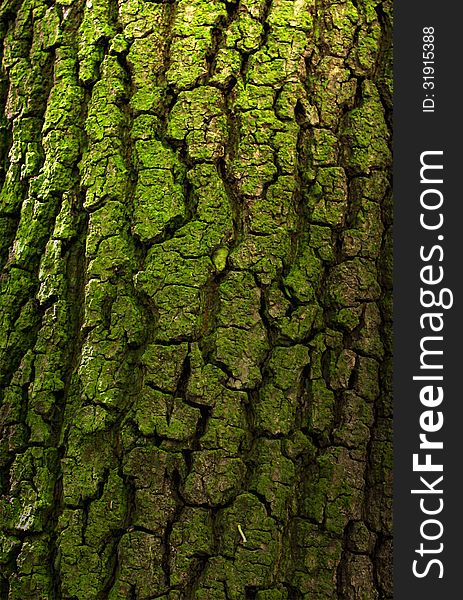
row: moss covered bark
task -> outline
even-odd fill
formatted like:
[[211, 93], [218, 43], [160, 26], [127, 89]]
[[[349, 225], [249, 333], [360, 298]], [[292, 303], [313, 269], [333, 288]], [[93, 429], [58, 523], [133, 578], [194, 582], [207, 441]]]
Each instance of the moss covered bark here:
[[7, 600], [310, 600], [391, 599], [391, 218], [390, 195], [391, 143], [391, 2], [387, 0], [86, 0], [3, 0], [0, 6], [1, 107], [0, 124], [0, 379], [0, 598]]

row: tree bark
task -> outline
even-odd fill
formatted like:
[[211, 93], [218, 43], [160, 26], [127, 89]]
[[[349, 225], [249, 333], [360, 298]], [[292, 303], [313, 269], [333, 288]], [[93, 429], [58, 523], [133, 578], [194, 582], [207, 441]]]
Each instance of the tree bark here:
[[391, 0], [86, 0], [4, 0], [0, 7], [1, 70], [0, 211], [1, 308], [0, 597], [10, 600], [307, 600], [392, 598], [391, 569], [391, 8]]

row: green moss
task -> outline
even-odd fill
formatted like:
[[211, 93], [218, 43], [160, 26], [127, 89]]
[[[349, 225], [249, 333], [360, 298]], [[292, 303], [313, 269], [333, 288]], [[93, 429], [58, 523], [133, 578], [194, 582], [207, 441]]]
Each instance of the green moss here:
[[64, 502], [69, 505], [78, 505], [84, 500], [92, 498], [97, 494], [99, 487], [104, 480], [104, 473], [111, 459], [112, 451], [107, 434], [101, 433], [90, 437], [82, 437], [79, 429], [73, 428], [69, 436], [67, 456], [60, 462], [63, 476], [63, 494]]
[[170, 537], [170, 543], [173, 550], [171, 557], [170, 566], [172, 574], [171, 585], [184, 585], [188, 582], [191, 569], [194, 569], [198, 562], [199, 557], [206, 556], [213, 554], [213, 523], [211, 513], [203, 508], [185, 507], [179, 519], [175, 524]]
[[256, 406], [256, 426], [261, 430], [276, 434], [282, 433], [286, 435], [292, 430], [296, 414], [298, 393], [299, 395], [303, 370], [309, 361], [307, 348], [300, 345], [287, 348], [275, 348], [268, 363], [271, 375], [268, 382], [262, 386], [259, 396], [259, 401]]
[[342, 126], [342, 135], [346, 142], [343, 147], [346, 154], [349, 166], [357, 172], [362, 174], [369, 173], [372, 167], [377, 168], [388, 168], [391, 163], [391, 154], [388, 144], [390, 136], [384, 117], [384, 110], [376, 87], [371, 81], [367, 80], [362, 83], [362, 104], [347, 114]]
[[317, 256], [312, 248], [306, 246], [295, 262], [290, 271], [283, 281], [289, 294], [301, 302], [310, 302], [317, 295], [319, 283], [323, 272], [322, 262]]
[[356, 378], [355, 389], [357, 393], [368, 401], [372, 402], [377, 399], [380, 392], [379, 385], [379, 364], [375, 359], [361, 356], [358, 360], [357, 374]]
[[214, 253], [212, 257], [212, 260], [217, 271], [217, 272], [221, 272], [225, 269], [228, 255], [228, 248], [219, 247]]
[[334, 323], [349, 331], [351, 331], [359, 325], [362, 311], [362, 307], [354, 307], [350, 308], [344, 308], [338, 311], [334, 317]]
[[359, 337], [356, 341], [353, 347], [363, 353], [371, 356], [380, 361], [383, 359], [385, 351], [384, 343], [378, 332], [379, 332], [381, 325], [381, 314], [378, 306], [374, 303], [368, 303], [364, 306], [362, 327], [359, 332]]
[[52, 588], [52, 580], [44, 565], [49, 552], [49, 547], [48, 540], [44, 539], [37, 539], [33, 540], [27, 540], [22, 544], [21, 551], [16, 560], [17, 569], [12, 578], [9, 592], [9, 596], [14, 600], [18, 600], [22, 599], [31, 600], [36, 597], [39, 600], [46, 600], [50, 593]]
[[[150, 251], [147, 258], [145, 270], [138, 273], [136, 277], [136, 286], [154, 300], [158, 313], [158, 325], [157, 334], [160, 342], [191, 335], [201, 327], [203, 315], [202, 310], [204, 300], [200, 290], [207, 282], [214, 270], [213, 264], [209, 257], [195, 258], [185, 258], [180, 255], [177, 250], [166, 252], [167, 248], [178, 245], [178, 241], [171, 240], [163, 245], [156, 245]], [[176, 307], [176, 317], [172, 319], [172, 307]]]
[[168, 136], [174, 139], [187, 142], [189, 156], [198, 161], [209, 161], [222, 157], [224, 153], [224, 146], [226, 142], [227, 126], [224, 110], [224, 101], [220, 91], [210, 87], [200, 87], [193, 90], [179, 93], [178, 99], [171, 112], [168, 127]]
[[[376, 63], [381, 46], [381, 27], [376, 14], [370, 15], [369, 22], [364, 24], [361, 28], [359, 34], [358, 41], [354, 49], [354, 53], [355, 58], [352, 62], [354, 66], [355, 71], [360, 74], [365, 74], [371, 72]], [[372, 12], [369, 4], [366, 8]]]
[[231, 456], [238, 456], [246, 444], [247, 437], [247, 423], [245, 407], [247, 400], [246, 392], [232, 391], [222, 386], [217, 386], [217, 396], [209, 419], [207, 420], [206, 429], [201, 438], [201, 448], [213, 450], [216, 449], [222, 449]]
[[86, 533], [86, 537], [91, 545], [97, 548], [103, 548], [106, 544], [108, 538], [111, 533], [114, 533], [123, 527], [127, 508], [127, 490], [124, 482], [114, 468], [109, 474], [102, 493], [100, 497], [91, 503], [87, 516]]
[[119, 576], [109, 596], [110, 600], [125, 598], [134, 588], [136, 594], [143, 598], [149, 597], [154, 589], [160, 594], [167, 591], [162, 565], [160, 560], [161, 552], [161, 539], [157, 536], [140, 531], [135, 531], [123, 535], [118, 547], [118, 561], [121, 566]]
[[96, 81], [99, 74], [99, 65], [104, 55], [102, 41], [107, 40], [114, 36], [116, 32], [112, 22], [110, 4], [109, 0], [92, 0], [91, 4], [87, 3], [84, 12], [84, 17], [79, 29], [79, 76], [82, 82], [88, 84]]
[[326, 383], [321, 379], [314, 379], [311, 383], [311, 391], [310, 395], [311, 403], [309, 427], [315, 433], [322, 436], [327, 439], [333, 424], [335, 399], [333, 391], [327, 388]]
[[247, 208], [249, 223], [249, 228], [252, 233], [265, 234], [277, 234], [281, 237], [296, 232], [297, 220], [293, 204], [293, 198], [294, 190], [296, 185], [294, 177], [286, 176], [280, 176], [274, 184], [270, 185], [265, 196], [249, 202]]
[[161, 389], [173, 392], [177, 389], [184, 362], [188, 352], [188, 344], [182, 344], [171, 346], [164, 346], [152, 344], [146, 348], [141, 360], [145, 368], [145, 382]]
[[329, 385], [333, 390], [346, 389], [349, 387], [349, 383], [356, 364], [356, 354], [350, 350], [344, 349], [339, 354], [335, 352], [330, 352], [329, 373]]
[[322, 312], [318, 303], [312, 303], [308, 305], [299, 307], [291, 313], [291, 317], [284, 317], [281, 321], [281, 332], [283, 336], [288, 338], [297, 343], [303, 342], [307, 339], [314, 327], [320, 327], [321, 323]]
[[187, 390], [187, 398], [192, 400], [197, 403], [206, 406], [214, 406], [221, 396], [223, 388], [221, 384], [226, 381], [226, 376], [222, 370], [211, 364], [205, 364], [202, 354], [197, 343], [192, 344], [189, 356], [191, 373], [188, 381]]
[[334, 252], [332, 242], [332, 232], [329, 227], [316, 225], [310, 225], [310, 246], [316, 249], [317, 253], [322, 260], [328, 263], [334, 262]]
[[338, 167], [327, 167], [318, 169], [316, 179], [308, 197], [309, 206], [312, 212], [312, 218], [314, 221], [324, 225], [335, 226], [343, 223], [347, 208], [347, 181], [345, 173], [343, 169]]
[[334, 267], [331, 271], [328, 279], [327, 292], [327, 298], [329, 302], [342, 307], [351, 307], [356, 305], [359, 301], [378, 300], [381, 290], [378, 281], [376, 267], [372, 261], [354, 258], [356, 259], [344, 262]]
[[106, 431], [114, 422], [114, 417], [104, 407], [89, 405], [81, 408], [76, 415], [76, 426], [81, 430], [84, 435], [92, 434], [99, 431]]
[[240, 246], [236, 247], [230, 254], [230, 266], [237, 270], [249, 270], [255, 273], [260, 284], [267, 286], [280, 275], [283, 269], [283, 260], [290, 255], [291, 249], [291, 240], [289, 236], [283, 236], [279, 233], [276, 234], [267, 236], [257, 235], [248, 235]]
[[342, 545], [340, 540], [323, 534], [317, 530], [317, 526], [299, 518], [293, 522], [290, 534], [295, 541], [293, 554], [291, 556], [291, 568], [290, 582], [309, 598], [327, 598], [336, 597], [337, 592], [336, 573], [336, 566], [340, 559], [342, 551]]
[[241, 56], [239, 52], [232, 48], [220, 48], [217, 53], [214, 74], [209, 80], [211, 84], [225, 85], [240, 75], [239, 74], [241, 65]]
[[176, 184], [170, 172], [153, 170], [148, 174], [145, 170], [145, 175], [137, 184], [134, 201], [135, 205], [134, 222], [132, 229], [133, 233], [143, 241], [150, 241], [161, 235], [175, 220], [183, 219], [185, 215], [184, 199], [182, 185]]
[[153, 435], [158, 432], [165, 435], [168, 428], [168, 423], [167, 418], [168, 412], [173, 400], [172, 397], [159, 391], [146, 387], [136, 400], [133, 408], [134, 412], [134, 420], [140, 432], [145, 436]]
[[[134, 510], [132, 521], [134, 527], [153, 532], [158, 536], [162, 536], [165, 530], [166, 523], [173, 518], [177, 506], [174, 483], [176, 472], [182, 479], [186, 476], [184, 460], [180, 454], [165, 451], [151, 445], [134, 448], [127, 456], [124, 461], [124, 474], [130, 477], [134, 484], [135, 493], [134, 504]], [[156, 554], [156, 561], [161, 562], [161, 554]], [[139, 560], [136, 555], [129, 560]]]
[[374, 416], [372, 405], [350, 390], [343, 393], [341, 405], [340, 423], [333, 431], [334, 440], [339, 444], [358, 449], [363, 453], [370, 438], [370, 429], [373, 424]]
[[[235, 600], [243, 596], [246, 586], [264, 587], [271, 576], [273, 561], [277, 558], [280, 544], [278, 531], [274, 520], [267, 516], [265, 507], [254, 495], [246, 493], [238, 496], [231, 506], [220, 512], [217, 522], [217, 526], [221, 533], [220, 555], [234, 560], [225, 560], [221, 558], [212, 563], [208, 573], [209, 577], [226, 578], [228, 595]], [[238, 525], [239, 525], [246, 538], [245, 542], [242, 537]]]
[[284, 521], [288, 510], [290, 507], [290, 501], [293, 494], [293, 485], [295, 477], [295, 468], [292, 461], [283, 457], [281, 453], [281, 442], [278, 440], [261, 440], [255, 447], [252, 458], [257, 466], [253, 474], [250, 489], [255, 491], [267, 500], [270, 506], [272, 516], [279, 520]]
[[241, 488], [246, 469], [245, 465], [242, 459], [227, 456], [228, 452], [221, 450], [206, 450], [192, 453], [192, 469], [185, 482], [183, 494], [188, 501], [194, 504], [206, 504], [210, 506], [219, 506], [225, 504], [231, 500]]

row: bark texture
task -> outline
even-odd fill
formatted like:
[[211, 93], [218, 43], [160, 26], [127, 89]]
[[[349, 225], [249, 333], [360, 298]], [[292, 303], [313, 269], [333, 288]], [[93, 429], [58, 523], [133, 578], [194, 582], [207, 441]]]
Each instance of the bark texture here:
[[391, 102], [391, 0], [4, 0], [0, 5], [1, 101], [0, 142], [1, 377], [0, 510], [0, 598], [10, 600], [312, 600], [391, 599], [391, 240], [390, 236]]

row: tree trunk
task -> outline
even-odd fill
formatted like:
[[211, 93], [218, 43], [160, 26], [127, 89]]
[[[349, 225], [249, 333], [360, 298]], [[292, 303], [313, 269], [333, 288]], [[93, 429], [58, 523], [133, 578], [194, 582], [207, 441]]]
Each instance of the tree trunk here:
[[391, 1], [363, 0], [4, 0], [0, 7], [1, 68], [0, 213], [1, 296], [0, 597], [9, 600], [314, 600], [391, 598], [391, 145]]

